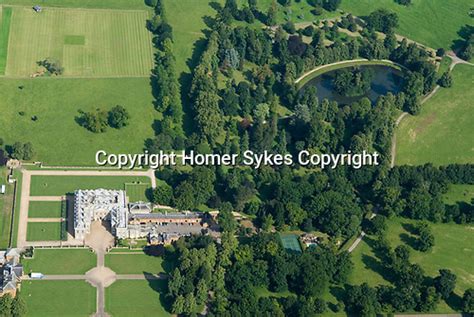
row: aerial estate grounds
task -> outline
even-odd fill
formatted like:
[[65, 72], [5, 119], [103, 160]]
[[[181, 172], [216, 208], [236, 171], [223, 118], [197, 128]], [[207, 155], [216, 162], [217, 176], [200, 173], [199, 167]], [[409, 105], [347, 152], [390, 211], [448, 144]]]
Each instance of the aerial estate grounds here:
[[[241, 316], [347, 316], [474, 312], [473, 250], [474, 165], [471, 97], [473, 66], [459, 64], [470, 59], [473, 9], [467, 0], [454, 1], [428, 0], [214, 0], [0, 0], [0, 148], [9, 155], [17, 190], [16, 201], [0, 195], [0, 244], [23, 249], [24, 278], [19, 295], [28, 308], [28, 316], [191, 316], [203, 314]], [[334, 154], [378, 151], [382, 165], [317, 169], [294, 164], [287, 167], [200, 166], [123, 170], [96, 166], [95, 155], [99, 149], [111, 154], [137, 154], [185, 150], [203, 153], [286, 153], [294, 157], [302, 150]], [[7, 250], [5, 258], [20, 250]], [[0, 184], [7, 183], [5, 169]], [[393, 122], [403, 113], [401, 124]], [[399, 141], [393, 152], [393, 140]]]
[[424, 104], [419, 115], [404, 118], [397, 131], [397, 149], [396, 164], [401, 165], [405, 164], [416, 165], [430, 162], [436, 165], [445, 165], [451, 163], [472, 163], [474, 159], [474, 145], [472, 136], [474, 135], [474, 102], [474, 91], [472, 87], [474, 80], [474, 66], [461, 64], [455, 66], [452, 72], [453, 76], [453, 87], [446, 89], [441, 88], [433, 97]]

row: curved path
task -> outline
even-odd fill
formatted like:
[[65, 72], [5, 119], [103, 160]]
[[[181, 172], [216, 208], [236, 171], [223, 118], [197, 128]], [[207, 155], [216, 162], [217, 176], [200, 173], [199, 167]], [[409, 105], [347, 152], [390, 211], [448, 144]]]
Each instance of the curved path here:
[[309, 71], [305, 73], [295, 80], [295, 84], [297, 84], [303, 80], [303, 79], [312, 74], [320, 70], [334, 66], [338, 65], [351, 64], [355, 63], [354, 67], [355, 66], [360, 65], [391, 65], [406, 68], [402, 65], [394, 62], [390, 60], [385, 59], [381, 60], [357, 59], [353, 59], [351, 60], [346, 60], [318, 66]]

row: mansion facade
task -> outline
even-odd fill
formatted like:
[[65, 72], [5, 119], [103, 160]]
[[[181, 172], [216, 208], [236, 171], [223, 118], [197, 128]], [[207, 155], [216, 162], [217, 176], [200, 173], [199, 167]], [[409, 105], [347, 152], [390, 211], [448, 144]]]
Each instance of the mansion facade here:
[[182, 236], [198, 233], [205, 227], [201, 214], [192, 212], [182, 213], [178, 212], [164, 213], [153, 213], [151, 204], [142, 202], [132, 203], [127, 202], [126, 192], [123, 190], [114, 190], [98, 189], [96, 190], [79, 190], [75, 191], [74, 207], [74, 235], [76, 239], [83, 239], [90, 232], [91, 222], [105, 220], [109, 222], [111, 231], [116, 238], [123, 239], [129, 239], [148, 238], [151, 244], [164, 244], [172, 242]]

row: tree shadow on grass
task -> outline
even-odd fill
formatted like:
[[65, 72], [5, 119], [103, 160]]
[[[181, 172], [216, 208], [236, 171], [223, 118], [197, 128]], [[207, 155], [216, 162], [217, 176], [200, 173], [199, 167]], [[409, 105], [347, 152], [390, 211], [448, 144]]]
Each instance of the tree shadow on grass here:
[[365, 255], [362, 255], [362, 261], [367, 268], [382, 276], [382, 278], [388, 281], [392, 281], [393, 279], [389, 271], [385, 268], [381, 262], [374, 257], [367, 255], [363, 254]]
[[417, 231], [415, 225], [408, 223], [402, 223], [401, 225], [404, 230], [412, 234], [416, 234]]
[[417, 250], [417, 239], [414, 237], [405, 233], [402, 233], [398, 236], [400, 236], [401, 241], [415, 250]]
[[[329, 289], [331, 295], [333, 295], [337, 300], [338, 301], [343, 301], [345, 298], [345, 294], [346, 292], [344, 288], [340, 286], [331, 286]], [[337, 312], [338, 310], [337, 305], [334, 303], [328, 302], [328, 308], [333, 312]]]
[[389, 256], [389, 254], [385, 253], [381, 250], [376, 247], [376, 240], [366, 235], [364, 238], [364, 241], [372, 250], [377, 259], [378, 259], [381, 261], [387, 261]]
[[448, 306], [455, 311], [461, 311], [462, 303], [462, 297], [453, 292], [447, 300], [445, 301]]
[[167, 296], [168, 290], [168, 283], [167, 279], [156, 279], [154, 275], [148, 272], [143, 272], [144, 275], [146, 280], [147, 280], [148, 284], [155, 292], [159, 293], [159, 299], [161, 304], [166, 311], [170, 312], [171, 310], [171, 303], [172, 305], [171, 299]]
[[164, 246], [162, 245], [154, 245], [152, 246], [147, 246], [143, 248], [144, 253], [149, 256], [157, 257], [161, 257], [164, 255], [165, 251]]

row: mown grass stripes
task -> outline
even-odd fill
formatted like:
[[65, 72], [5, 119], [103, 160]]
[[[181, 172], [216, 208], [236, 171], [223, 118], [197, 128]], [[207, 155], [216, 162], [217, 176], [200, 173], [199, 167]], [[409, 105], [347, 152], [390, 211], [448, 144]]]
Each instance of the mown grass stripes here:
[[49, 57], [60, 60], [64, 68], [63, 76], [80, 77], [148, 77], [153, 64], [153, 60], [150, 37], [146, 28], [146, 20], [149, 14], [145, 11], [131, 11], [46, 8], [40, 13], [33, 12], [31, 8], [21, 7], [13, 7], [14, 17], [11, 24], [10, 56], [7, 60], [7, 76], [18, 77], [28, 77], [39, 70], [37, 62]]
[[8, 48], [10, 29], [10, 24], [13, 11], [11, 7], [0, 7], [1, 19], [0, 42], [0, 74], [5, 74], [6, 66], [7, 62]]

